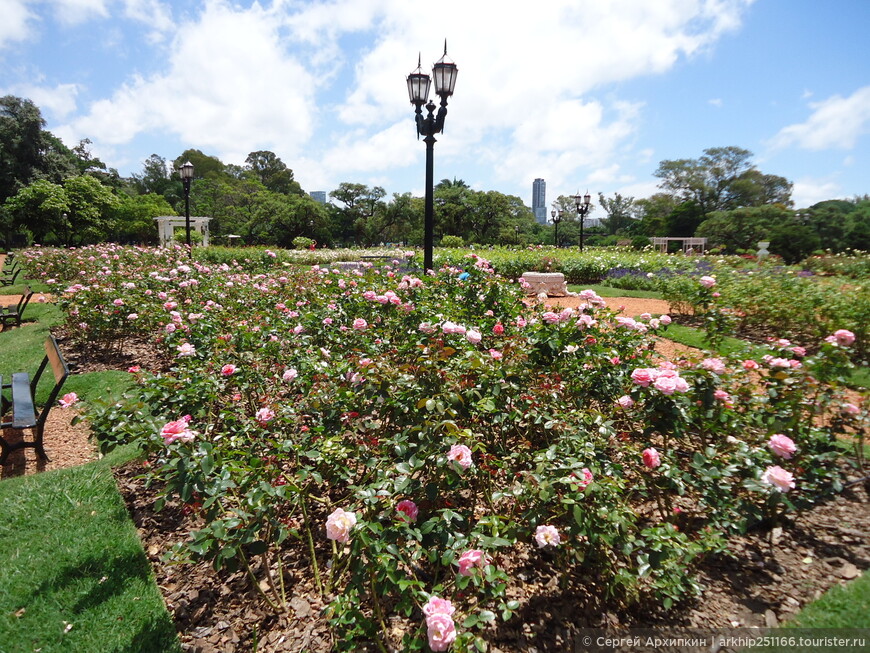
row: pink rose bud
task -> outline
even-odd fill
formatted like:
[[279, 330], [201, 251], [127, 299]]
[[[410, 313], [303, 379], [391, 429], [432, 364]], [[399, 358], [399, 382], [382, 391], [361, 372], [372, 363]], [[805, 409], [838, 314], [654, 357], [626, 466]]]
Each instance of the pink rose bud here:
[[648, 468], [651, 469], [657, 468], [661, 464], [660, 453], [654, 448], [647, 448], [642, 453], [643, 464]]
[[419, 512], [417, 505], [411, 500], [406, 499], [401, 501], [397, 504], [396, 509], [400, 514], [400, 519], [407, 522], [416, 522]]

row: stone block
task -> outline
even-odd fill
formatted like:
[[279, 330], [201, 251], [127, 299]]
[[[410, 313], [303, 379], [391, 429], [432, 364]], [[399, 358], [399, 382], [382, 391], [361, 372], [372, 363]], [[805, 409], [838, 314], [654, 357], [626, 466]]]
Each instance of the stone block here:
[[544, 292], [551, 297], [563, 297], [569, 295], [563, 273], [552, 273], [524, 272], [522, 277], [528, 285], [524, 290], [527, 295], [532, 295], [537, 296]]

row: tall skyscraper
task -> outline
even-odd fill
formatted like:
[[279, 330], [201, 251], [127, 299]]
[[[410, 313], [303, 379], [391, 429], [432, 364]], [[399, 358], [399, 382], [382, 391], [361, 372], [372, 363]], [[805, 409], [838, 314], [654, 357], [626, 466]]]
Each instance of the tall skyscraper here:
[[309, 193], [311, 198], [320, 203], [326, 203], [326, 191], [313, 191]]
[[541, 178], [536, 178], [533, 183], [532, 209], [535, 216], [536, 221], [541, 224], [546, 224], [547, 220], [546, 203], [546, 184], [545, 180]]

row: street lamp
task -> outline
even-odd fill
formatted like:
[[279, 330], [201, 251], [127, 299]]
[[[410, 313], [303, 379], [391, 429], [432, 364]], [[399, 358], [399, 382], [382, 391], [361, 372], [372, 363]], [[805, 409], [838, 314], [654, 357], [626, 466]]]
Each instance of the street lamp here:
[[575, 206], [580, 223], [580, 233], [579, 248], [581, 252], [583, 251], [584, 241], [584, 220], [591, 208], [591, 197], [588, 192], [583, 196], [580, 195], [578, 190], [578, 194], [574, 196]]
[[185, 217], [186, 239], [186, 243], [188, 250], [189, 256], [192, 257], [191, 235], [190, 216], [190, 206], [189, 201], [190, 191], [190, 187], [194, 172], [194, 165], [187, 160], [180, 168], [180, 175], [183, 183], [185, 199]]
[[557, 248], [559, 247], [558, 231], [558, 227], [563, 218], [563, 210], [554, 208], [551, 211], [551, 218], [555, 228], [554, 243]]
[[[417, 137], [423, 136], [426, 144], [426, 186], [424, 232], [424, 270], [433, 269], [434, 221], [434, 199], [433, 146], [436, 141], [435, 134], [442, 133], [447, 110], [447, 101], [454, 91], [458, 70], [455, 64], [447, 60], [447, 45], [445, 39], [444, 54], [440, 60], [433, 65], [432, 76], [435, 82], [435, 92], [441, 99], [437, 115], [435, 114], [436, 104], [428, 99], [431, 80], [429, 75], [422, 72], [420, 60], [418, 55], [418, 66], [407, 78], [407, 83], [410, 101], [415, 106]], [[424, 118], [422, 109], [424, 105], [428, 112], [428, 116]]]

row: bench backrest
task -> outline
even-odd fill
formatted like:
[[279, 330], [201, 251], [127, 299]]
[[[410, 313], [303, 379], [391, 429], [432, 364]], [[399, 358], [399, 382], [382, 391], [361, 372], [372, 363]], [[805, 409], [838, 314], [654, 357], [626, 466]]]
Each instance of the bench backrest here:
[[69, 374], [69, 370], [56, 341], [53, 336], [49, 336], [45, 342], [45, 349], [46, 355], [39, 367], [31, 382], [31, 394], [35, 397], [36, 390], [41, 376], [47, 367], [51, 367], [55, 380], [55, 384], [43, 409], [38, 418], [38, 422], [43, 423], [47, 417], [49, 411], [55, 404], [59, 395], [63, 385]]
[[16, 309], [19, 316], [20, 317], [34, 293], [28, 285], [23, 290], [21, 298], [20, 298]]

